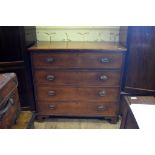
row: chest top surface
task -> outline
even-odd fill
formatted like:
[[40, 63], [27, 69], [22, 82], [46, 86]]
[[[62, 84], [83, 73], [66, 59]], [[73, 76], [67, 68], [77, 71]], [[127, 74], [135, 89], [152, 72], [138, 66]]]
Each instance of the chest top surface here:
[[121, 52], [128, 50], [122, 46], [121, 45], [117, 43], [105, 42], [50, 42], [52, 43], [48, 42], [40, 42], [36, 44], [28, 49], [30, 51], [47, 50], [101, 50]]

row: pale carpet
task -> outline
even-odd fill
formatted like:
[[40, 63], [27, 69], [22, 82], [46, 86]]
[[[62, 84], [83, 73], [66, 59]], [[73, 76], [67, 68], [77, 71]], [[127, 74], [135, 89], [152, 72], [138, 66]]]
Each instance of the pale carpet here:
[[60, 119], [52, 118], [54, 119], [49, 119], [43, 122], [39, 122], [35, 121], [34, 124], [34, 128], [37, 129], [119, 129], [120, 127], [121, 119], [119, 119], [119, 120], [116, 124], [112, 124], [105, 120], [95, 119]]

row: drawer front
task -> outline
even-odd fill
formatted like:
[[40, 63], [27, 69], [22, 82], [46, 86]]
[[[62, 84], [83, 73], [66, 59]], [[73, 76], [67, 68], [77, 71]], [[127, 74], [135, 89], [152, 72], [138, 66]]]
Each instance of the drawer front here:
[[109, 86], [107, 85], [115, 86], [119, 86], [120, 84], [120, 71], [73, 71], [69, 70], [65, 71], [47, 70], [36, 70], [34, 73], [35, 81], [37, 84], [41, 84], [60, 85], [67, 85], [86, 86], [91, 86], [96, 85], [101, 86]]
[[120, 53], [32, 53], [32, 63], [35, 68], [121, 68], [122, 62], [122, 56], [124, 56]]
[[66, 102], [38, 102], [38, 110], [39, 114], [44, 115], [54, 115], [76, 116], [115, 116], [116, 114], [117, 108], [116, 103], [111, 103], [93, 102], [86, 102], [72, 101], [68, 101]]
[[46, 86], [48, 87], [42, 86], [40, 86], [36, 91], [37, 95], [37, 99], [40, 101], [76, 101], [94, 101], [111, 102], [116, 102], [118, 98], [119, 94], [119, 88], [111, 88], [97, 87], [81, 88], [63, 87], [52, 87]]

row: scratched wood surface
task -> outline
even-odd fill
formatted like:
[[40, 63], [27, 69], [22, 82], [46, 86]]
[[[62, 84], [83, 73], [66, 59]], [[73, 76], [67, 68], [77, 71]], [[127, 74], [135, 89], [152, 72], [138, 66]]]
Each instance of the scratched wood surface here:
[[83, 49], [92, 49], [90, 50], [95, 49], [102, 50], [119, 51], [126, 51], [126, 48], [125, 48], [121, 45], [119, 43], [105, 42], [50, 42], [52, 43], [48, 42], [40, 42], [35, 45], [29, 48], [29, 51], [39, 50], [43, 50], [58, 49], [74, 49], [78, 50]]

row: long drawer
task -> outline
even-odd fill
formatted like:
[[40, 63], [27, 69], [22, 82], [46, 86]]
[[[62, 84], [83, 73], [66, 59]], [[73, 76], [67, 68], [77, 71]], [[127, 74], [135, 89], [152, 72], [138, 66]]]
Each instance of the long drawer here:
[[119, 94], [119, 88], [114, 88], [96, 87], [78, 87], [80, 88], [72, 87], [62, 87], [38, 86], [36, 90], [37, 100], [40, 101], [77, 101], [94, 101], [111, 102], [116, 102], [118, 98]]
[[32, 63], [35, 68], [75, 68], [103, 68], [121, 68], [122, 62], [122, 57], [123, 57], [122, 53], [82, 53], [74, 53], [70, 52], [62, 53], [39, 52], [37, 53], [32, 53]]
[[119, 86], [120, 84], [120, 71], [118, 70], [112, 70], [114, 71], [109, 70], [105, 71], [101, 70], [90, 71], [86, 71], [64, 70], [35, 70], [34, 73], [35, 81], [37, 84], [41, 84], [58, 85], [67, 85], [86, 86], [91, 86], [95, 85], [102, 86]]
[[117, 105], [116, 103], [96, 102], [88, 102], [70, 101], [62, 102], [58, 101], [60, 102], [38, 102], [38, 111], [40, 115], [56, 115], [61, 116], [59, 115], [70, 116], [112, 116], [116, 115], [117, 109]]

